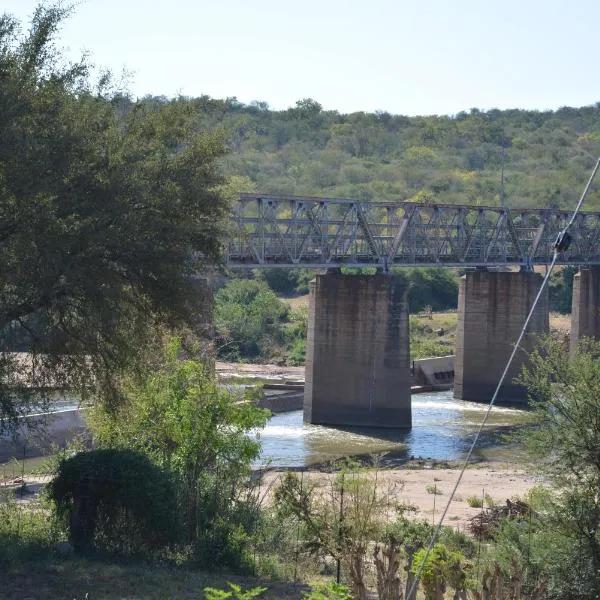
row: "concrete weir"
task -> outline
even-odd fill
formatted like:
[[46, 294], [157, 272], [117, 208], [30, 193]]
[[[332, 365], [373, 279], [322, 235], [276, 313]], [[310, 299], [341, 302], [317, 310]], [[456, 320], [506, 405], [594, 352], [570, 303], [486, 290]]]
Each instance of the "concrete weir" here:
[[583, 268], [575, 275], [573, 282], [573, 289], [571, 323], [570, 350], [571, 354], [575, 352], [581, 338], [588, 337], [600, 340], [600, 268], [595, 267]]
[[346, 276], [334, 271], [318, 276], [310, 285], [310, 298], [304, 405], [304, 422], [317, 424], [395, 428], [411, 428], [411, 377], [409, 367], [409, 332], [407, 286], [402, 278], [385, 275], [363, 276]]
[[[454, 398], [473, 401], [489, 401], [492, 396], [533, 302], [542, 282], [541, 275], [530, 272], [501, 272], [471, 271], [461, 278], [459, 288], [458, 317], [456, 341]], [[549, 330], [549, 310], [547, 287], [532, 317], [526, 337], [511, 366], [498, 396], [497, 402], [526, 403], [527, 396], [525, 388], [514, 383], [536, 334], [546, 334]]]

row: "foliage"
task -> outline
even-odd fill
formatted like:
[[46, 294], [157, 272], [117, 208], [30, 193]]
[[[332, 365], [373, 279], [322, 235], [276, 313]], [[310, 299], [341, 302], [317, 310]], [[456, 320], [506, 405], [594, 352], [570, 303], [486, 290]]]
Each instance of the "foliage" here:
[[260, 586], [245, 590], [245, 592], [238, 584], [228, 583], [230, 590], [226, 591], [208, 587], [204, 589], [205, 597], [206, 600], [224, 600], [228, 599], [239, 600], [252, 600], [262, 595], [267, 589], [266, 587], [260, 587]]
[[298, 309], [291, 311], [288, 325], [285, 330], [285, 337], [290, 348], [287, 362], [291, 365], [301, 365], [305, 363], [308, 323], [308, 309], [305, 307], [299, 307]]
[[467, 497], [466, 501], [468, 505], [472, 508], [482, 508], [483, 506], [483, 498], [473, 495], [468, 497]]
[[551, 274], [549, 285], [549, 298], [551, 310], [564, 314], [571, 313], [573, 286], [573, 278], [577, 271], [577, 267], [573, 266], [566, 266], [561, 269], [556, 270]]
[[443, 491], [435, 484], [427, 484], [425, 488], [427, 493], [429, 494], [438, 495], [442, 495]]
[[273, 291], [280, 295], [288, 296], [301, 295], [307, 294], [309, 290], [309, 283], [314, 277], [314, 272], [309, 269], [292, 269], [269, 268], [265, 269], [255, 269], [256, 279], [265, 281]]
[[97, 445], [114, 448], [127, 447], [142, 452], [163, 469], [172, 473], [178, 483], [180, 510], [184, 524], [187, 541], [192, 545], [196, 559], [203, 564], [221, 564], [236, 567], [245, 567], [249, 560], [248, 538], [259, 517], [254, 489], [250, 482], [250, 467], [260, 451], [260, 442], [248, 434], [267, 423], [268, 411], [259, 409], [251, 396], [236, 397], [218, 385], [212, 373], [199, 361], [192, 358], [180, 358], [181, 346], [177, 338], [166, 341], [156, 364], [142, 373], [130, 375], [123, 385], [126, 403], [114, 412], [100, 406], [91, 410], [89, 421]]
[[[425, 600], [443, 600], [448, 585], [459, 593], [466, 590], [467, 584], [465, 572], [462, 566], [464, 558], [460, 552], [449, 550], [444, 544], [436, 543], [433, 547], [422, 570], [421, 577], [421, 583], [425, 596]], [[416, 573], [420, 570], [425, 559], [426, 549], [422, 548], [416, 553], [412, 567], [412, 571]]]
[[333, 582], [329, 582], [326, 584], [321, 584], [313, 587], [311, 591], [302, 593], [305, 600], [352, 600], [352, 596], [347, 586]]
[[428, 306], [434, 311], [453, 309], [457, 308], [458, 288], [458, 278], [451, 270], [442, 268], [412, 268], [401, 270], [409, 285], [409, 312], [418, 313]]
[[[578, 108], [563, 107], [555, 111], [503, 110], [473, 110], [452, 115], [410, 117], [382, 112], [342, 114], [334, 110], [324, 110], [312, 99], [312, 110], [296, 107], [279, 111], [269, 110], [265, 103], [245, 105], [234, 99], [220, 100], [205, 96], [189, 100], [196, 110], [198, 127], [207, 128], [224, 127], [232, 152], [225, 160], [226, 173], [250, 179], [253, 189], [266, 193], [356, 198], [360, 200], [413, 201], [490, 205], [500, 205], [502, 170], [504, 174], [505, 203], [510, 207], [573, 206], [600, 151], [600, 107], [596, 105]], [[591, 207], [596, 209], [598, 200], [590, 197]]]
[[363, 472], [353, 466], [344, 469], [333, 478], [325, 490], [318, 489], [317, 485], [305, 485], [295, 473], [287, 473], [275, 493], [275, 499], [283, 514], [290, 513], [296, 517], [305, 529], [305, 549], [314, 553], [322, 552], [338, 560], [343, 561], [349, 574], [354, 595], [361, 599], [365, 598], [366, 590], [364, 579], [365, 559], [370, 542], [378, 538], [384, 526], [385, 516], [393, 505], [390, 494], [381, 491], [377, 485], [377, 475]]
[[101, 449], [80, 453], [61, 462], [55, 477], [49, 485], [48, 495], [56, 505], [57, 515], [68, 525], [73, 546], [78, 550], [97, 548], [114, 552], [135, 553], [154, 550], [178, 539], [178, 516], [175, 487], [169, 475], [160, 469], [141, 453], [129, 450]]
[[39, 500], [28, 503], [28, 505], [17, 503], [13, 493], [7, 496], [5, 491], [0, 497], [0, 567], [4, 568], [29, 560], [36, 560], [48, 554], [53, 545], [59, 538], [62, 532], [53, 519], [49, 517], [49, 509]]
[[[559, 340], [547, 336], [532, 353], [529, 365], [524, 368], [520, 381], [527, 387], [531, 400], [531, 405], [539, 424], [523, 433], [524, 440], [537, 469], [548, 477], [555, 493], [548, 497], [540, 517], [543, 525], [546, 548], [551, 548], [566, 561], [556, 573], [548, 572], [550, 592], [554, 597], [569, 597], [569, 589], [578, 589], [578, 597], [591, 599], [600, 587], [600, 505], [598, 493], [600, 489], [600, 386], [600, 341], [582, 340], [575, 355], [569, 356]], [[570, 556], [566, 555], [566, 548], [574, 553]]]
[[[367, 593], [367, 556], [371, 556], [375, 570], [379, 600], [395, 600], [410, 589], [414, 580], [413, 561], [416, 554], [431, 538], [433, 528], [429, 524], [415, 521], [404, 516], [404, 508], [394, 502], [394, 491], [387, 485], [378, 484], [378, 471], [365, 472], [350, 464], [334, 475], [327, 484], [308, 484], [293, 473], [287, 473], [281, 484], [275, 491], [275, 501], [281, 514], [295, 516], [301, 524], [302, 549], [317, 555], [321, 553], [340, 561], [348, 575], [354, 597], [364, 599]], [[450, 529], [442, 529], [440, 539], [456, 567], [456, 557], [473, 556], [474, 543], [465, 536]], [[463, 570], [461, 565], [458, 574], [447, 579], [450, 584], [459, 586], [458, 579]], [[402, 580], [400, 568], [403, 564], [407, 579]], [[395, 512], [397, 516], [396, 520], [390, 521]]]
[[225, 154], [222, 135], [202, 133], [193, 104], [180, 99], [161, 103], [134, 102], [116, 88], [108, 74], [101, 74], [95, 83], [86, 60], [68, 64], [55, 45], [57, 30], [70, 11], [61, 3], [43, 4], [36, 9], [29, 32], [22, 35], [17, 21], [5, 14], [0, 17], [0, 249], [2, 277], [0, 284], [0, 329], [3, 348], [32, 351], [32, 364], [16, 363], [17, 358], [4, 354], [0, 366], [0, 425], [5, 425], [40, 400], [39, 387], [78, 389], [85, 396], [95, 386], [101, 386], [109, 399], [115, 400], [114, 377], [138, 358], [138, 352], [156, 324], [193, 323], [200, 306], [191, 276], [220, 259], [222, 220], [227, 206], [215, 187], [223, 181], [217, 161]]
[[409, 320], [410, 354], [413, 359], [427, 358], [428, 357], [448, 355], [454, 353], [454, 345], [456, 333], [457, 321], [457, 317], [456, 313], [433, 313], [428, 317], [424, 317], [417, 315], [410, 315]]
[[231, 281], [215, 295], [215, 324], [218, 336], [219, 355], [226, 357], [237, 357], [254, 358], [258, 356], [268, 358], [276, 344], [283, 341], [281, 324], [288, 316], [289, 306], [281, 301], [265, 282], [253, 280], [236, 279]]

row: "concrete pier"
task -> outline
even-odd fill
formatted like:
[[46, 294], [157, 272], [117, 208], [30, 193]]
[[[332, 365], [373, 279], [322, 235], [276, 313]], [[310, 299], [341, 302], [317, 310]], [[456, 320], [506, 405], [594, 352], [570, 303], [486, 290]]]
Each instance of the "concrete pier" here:
[[317, 277], [310, 285], [310, 298], [304, 405], [304, 421], [310, 423], [349, 426], [367, 426], [393, 428], [411, 428], [411, 409], [409, 357], [409, 335], [407, 287], [403, 279], [385, 275], [363, 276], [346, 276], [334, 271]]
[[[541, 275], [530, 272], [501, 272], [471, 271], [461, 278], [459, 288], [458, 317], [456, 343], [454, 397], [458, 399], [488, 402], [492, 396], [542, 282]], [[546, 287], [530, 323], [527, 334], [513, 362], [498, 396], [497, 402], [527, 403], [527, 394], [523, 387], [515, 384], [514, 380], [519, 374], [524, 361], [536, 335], [545, 334], [549, 331], [549, 301]]]
[[573, 280], [573, 288], [571, 322], [570, 349], [571, 353], [575, 352], [581, 338], [588, 337], [600, 340], [600, 268], [595, 266], [590, 268], [582, 268], [575, 276]]

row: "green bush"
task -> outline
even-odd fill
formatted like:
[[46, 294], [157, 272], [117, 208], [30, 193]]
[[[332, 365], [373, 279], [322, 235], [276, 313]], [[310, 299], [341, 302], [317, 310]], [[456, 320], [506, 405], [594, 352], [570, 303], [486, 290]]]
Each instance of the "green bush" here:
[[468, 497], [466, 501], [469, 506], [473, 508], [482, 508], [483, 506], [484, 500], [480, 497], [473, 495]]
[[270, 358], [276, 346], [285, 340], [281, 325], [288, 317], [289, 306], [280, 300], [264, 281], [237, 279], [231, 281], [215, 295], [215, 322], [218, 338], [218, 351], [220, 356], [235, 359], [242, 357], [247, 358]]
[[88, 412], [87, 419], [97, 445], [116, 448], [128, 447], [143, 453], [173, 477], [179, 491], [179, 508], [186, 538], [195, 560], [199, 565], [222, 566], [246, 570], [253, 564], [250, 540], [260, 516], [250, 468], [260, 451], [260, 443], [249, 433], [264, 426], [270, 412], [257, 407], [251, 391], [234, 395], [218, 384], [212, 372], [199, 360], [180, 358], [181, 348], [179, 340], [170, 338], [157, 352], [147, 372], [130, 375], [124, 382], [125, 404], [115, 411], [98, 406]]
[[402, 270], [402, 274], [407, 280], [409, 287], [409, 309], [411, 313], [416, 313], [422, 310], [427, 306], [431, 307], [433, 311], [439, 311], [456, 308], [458, 300], [458, 278], [451, 270], [443, 268], [412, 268]]
[[306, 600], [352, 600], [352, 596], [349, 589], [346, 585], [340, 584], [333, 582], [329, 582], [326, 584], [321, 584], [316, 586], [309, 592], [304, 592], [302, 597]]
[[266, 587], [255, 587], [244, 591], [239, 585], [228, 583], [230, 589], [226, 591], [210, 587], [204, 588], [205, 600], [252, 600], [262, 595], [267, 589]]
[[68, 525], [72, 542], [76, 550], [97, 549], [120, 553], [135, 553], [157, 549], [177, 540], [179, 531], [176, 490], [170, 477], [141, 453], [125, 449], [100, 449], [78, 454], [61, 462], [56, 476], [49, 485], [48, 492], [50, 499], [54, 501], [58, 517]]
[[27, 560], [37, 559], [46, 555], [51, 551], [52, 547], [64, 532], [58, 528], [55, 520], [51, 518], [49, 509], [40, 501], [33, 501], [26, 505], [17, 503], [12, 493], [7, 497], [0, 497], [0, 567], [6, 567]]
[[309, 269], [291, 269], [270, 268], [266, 269], [258, 269], [254, 271], [256, 279], [266, 282], [272, 290], [278, 294], [286, 296], [303, 295], [308, 293], [309, 289], [309, 283], [314, 277], [314, 272]]

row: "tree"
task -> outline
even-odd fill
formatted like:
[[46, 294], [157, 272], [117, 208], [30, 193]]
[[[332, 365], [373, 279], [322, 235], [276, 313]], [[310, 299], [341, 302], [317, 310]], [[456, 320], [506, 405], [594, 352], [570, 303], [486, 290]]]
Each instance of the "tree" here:
[[18, 23], [7, 14], [0, 17], [0, 298], [0, 338], [19, 328], [19, 344], [31, 353], [26, 365], [5, 352], [0, 361], [0, 427], [46, 397], [31, 393], [31, 387], [78, 388], [83, 395], [99, 385], [115, 400], [114, 375], [135, 361], [148, 336], [157, 324], [175, 325], [189, 323], [199, 308], [193, 280], [206, 264], [219, 261], [221, 224], [227, 205], [215, 187], [223, 181], [216, 161], [225, 152], [221, 137], [196, 131], [191, 103], [179, 99], [157, 103], [134, 102], [113, 90], [110, 75], [101, 75], [93, 85], [89, 66], [84, 60], [68, 65], [54, 46], [54, 38], [68, 11], [59, 4], [37, 7], [28, 34], [20, 35]]
[[520, 382], [528, 388], [537, 423], [536, 427], [525, 431], [525, 440], [536, 469], [547, 475], [555, 490], [542, 515], [547, 537], [545, 547], [550, 548], [556, 570], [550, 572], [552, 597], [564, 597], [595, 598], [600, 586], [600, 342], [589, 339], [580, 343], [577, 353], [571, 357], [560, 342], [548, 336], [530, 356], [530, 365], [524, 369]]
[[179, 508], [185, 528], [187, 541], [194, 549], [196, 558], [207, 565], [226, 564], [233, 567], [242, 567], [248, 550], [247, 537], [252, 525], [259, 517], [259, 511], [253, 502], [250, 467], [260, 453], [260, 442], [249, 433], [264, 426], [270, 412], [257, 407], [251, 395], [237, 397], [218, 384], [213, 374], [196, 358], [183, 358], [179, 339], [167, 339], [154, 353], [158, 358], [144, 370], [128, 375], [123, 382], [125, 402], [115, 410], [108, 410], [100, 404], [91, 410], [88, 419], [95, 445], [101, 448], [127, 448], [144, 454], [162, 469], [172, 474], [179, 487]]
[[268, 358], [276, 343], [283, 341], [283, 334], [280, 324], [289, 312], [289, 306], [280, 301], [276, 295], [264, 281], [236, 279], [230, 282], [215, 295], [215, 323], [219, 337], [220, 355], [227, 356], [252, 358], [260, 355]]

